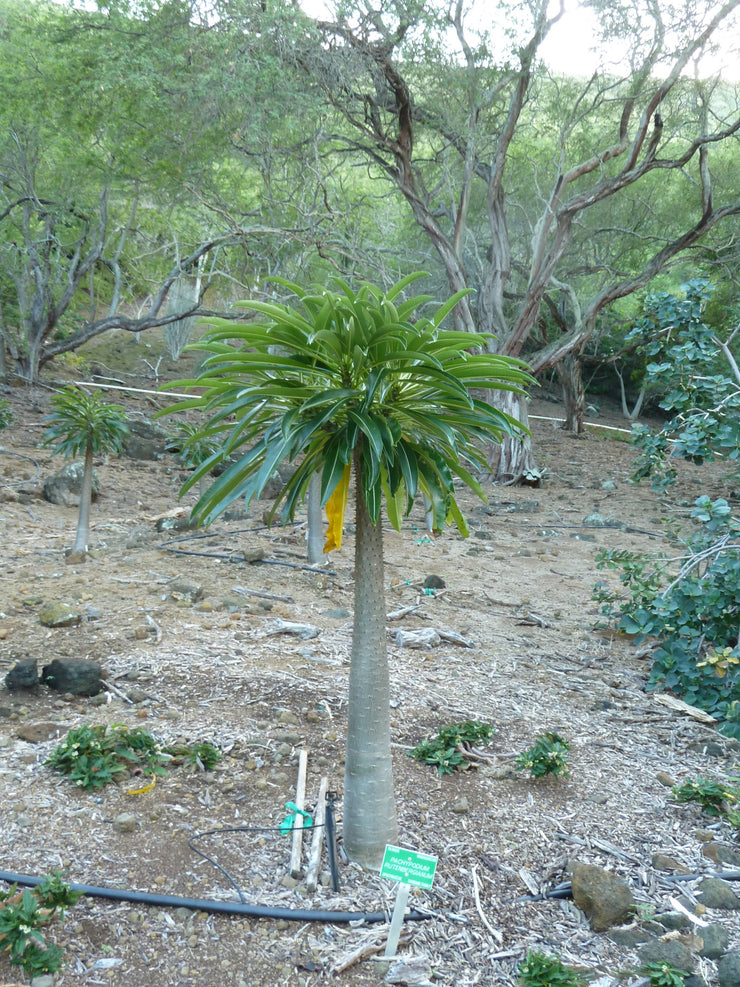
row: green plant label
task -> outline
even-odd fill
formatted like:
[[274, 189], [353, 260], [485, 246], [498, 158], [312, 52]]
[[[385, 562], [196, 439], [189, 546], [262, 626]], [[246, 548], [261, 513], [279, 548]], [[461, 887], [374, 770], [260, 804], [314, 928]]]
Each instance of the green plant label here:
[[438, 858], [435, 856], [408, 850], [391, 845], [386, 845], [380, 875], [383, 878], [426, 889], [432, 889]]

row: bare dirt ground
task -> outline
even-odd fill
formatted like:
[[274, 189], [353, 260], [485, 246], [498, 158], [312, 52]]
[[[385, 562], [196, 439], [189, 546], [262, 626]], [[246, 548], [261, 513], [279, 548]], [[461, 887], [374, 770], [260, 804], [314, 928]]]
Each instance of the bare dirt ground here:
[[[668, 854], [691, 872], [714, 872], [699, 834], [710, 821], [694, 805], [677, 805], [658, 777], [723, 776], [739, 757], [733, 745], [710, 728], [663, 707], [643, 689], [650, 668], [631, 641], [599, 629], [591, 595], [599, 548], [665, 551], [662, 517], [686, 523], [695, 496], [730, 494], [718, 473], [686, 466], [667, 499], [629, 483], [631, 446], [603, 429], [574, 440], [545, 418], [560, 413], [557, 405], [539, 399], [532, 403], [534, 443], [547, 478], [540, 489], [486, 486], [489, 504], [461, 495], [472, 530], [467, 541], [452, 530], [430, 541], [420, 511], [386, 541], [388, 612], [419, 603], [419, 608], [388, 625], [392, 683], [394, 765], [402, 845], [439, 857], [433, 891], [412, 891], [411, 904], [429, 917], [407, 925], [402, 956], [428, 958], [435, 985], [513, 984], [526, 949], [538, 948], [601, 976], [629, 982], [636, 952], [591, 929], [570, 900], [523, 900], [565, 880], [573, 859], [608, 867], [626, 880], [637, 900], [662, 912], [677, 893], [668, 873], [655, 867], [655, 853]], [[338, 793], [339, 835], [353, 582], [353, 531], [320, 572], [303, 569], [304, 527], [264, 528], [260, 508], [238, 521], [218, 523], [208, 537], [170, 545], [153, 520], [177, 506], [182, 474], [170, 456], [152, 463], [121, 459], [97, 463], [101, 494], [93, 509], [92, 556], [86, 563], [65, 564], [65, 552], [73, 541], [77, 512], [24, 493], [63, 465], [38, 446], [51, 391], [14, 388], [7, 393], [16, 420], [0, 436], [0, 523], [4, 544], [0, 606], [0, 681], [19, 658], [90, 657], [103, 665], [110, 688], [94, 699], [0, 689], [0, 842], [5, 872], [40, 876], [61, 867], [75, 883], [204, 899], [234, 899], [226, 876], [188, 848], [192, 836], [212, 829], [278, 826], [295, 791], [299, 749], [308, 749], [307, 802], [315, 802], [322, 776]], [[49, 935], [67, 954], [57, 985], [109, 984], [118, 987], [222, 987], [383, 983], [383, 972], [371, 957], [333, 973], [363, 944], [383, 942], [388, 926], [225, 916], [85, 897]], [[87, 793], [43, 764], [60, 738], [81, 722], [145, 726], [164, 742], [212, 740], [225, 754], [213, 773], [175, 768], [149, 791], [135, 796], [136, 780]], [[291, 840], [273, 832], [229, 832], [200, 842], [256, 906], [360, 912], [391, 911], [396, 887], [340, 861], [340, 892], [323, 883], [314, 894], [287, 878]], [[407, 756], [408, 749], [450, 722], [474, 718], [494, 725], [489, 764], [444, 778]], [[570, 741], [570, 779], [533, 781], [512, 771], [514, 758], [547, 729]], [[472, 642], [470, 649], [450, 642], [422, 651], [396, 646], [395, 631], [425, 626], [452, 632]], [[86, 618], [75, 627], [48, 629], [37, 619], [41, 605], [59, 601], [79, 608]], [[172, 585], [183, 576], [203, 586], [203, 598], [192, 606], [172, 597]], [[321, 633], [308, 641], [275, 632], [279, 620], [314, 624]], [[153, 403], [114, 393], [136, 416], [152, 415]], [[36, 724], [53, 724], [39, 743], [22, 740], [18, 733]], [[419, 588], [431, 573], [444, 579], [445, 591], [433, 598]], [[136, 817], [133, 832], [120, 833], [114, 823], [122, 812]], [[0, 983], [24, 980], [2, 956]], [[722, 913], [733, 944], [740, 940], [740, 922]], [[266, 554], [259, 565], [235, 560], [255, 548]], [[732, 845], [730, 830], [714, 822], [715, 840]], [[716, 966], [704, 959], [700, 969], [709, 983], [716, 982]], [[595, 511], [616, 527], [583, 523]], [[616, 415], [601, 414], [599, 424], [624, 426]]]

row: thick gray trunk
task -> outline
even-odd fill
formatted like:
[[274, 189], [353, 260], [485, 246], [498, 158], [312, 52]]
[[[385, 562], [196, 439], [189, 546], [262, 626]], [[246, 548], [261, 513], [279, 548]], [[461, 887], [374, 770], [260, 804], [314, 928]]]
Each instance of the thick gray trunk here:
[[386, 612], [384, 590], [383, 543], [381, 522], [372, 525], [359, 481], [356, 492], [356, 530], [354, 616], [349, 685], [348, 722], [344, 790], [343, 845], [350, 859], [372, 869], [380, 869], [386, 844], [397, 842], [397, 827], [390, 741], [390, 695], [386, 637]]
[[[531, 438], [526, 434], [521, 437], [504, 436], [500, 443], [492, 443], [490, 452], [489, 461], [495, 482], [506, 484], [523, 483], [533, 485], [540, 485], [541, 473], [537, 466], [533, 455]], [[528, 426], [528, 415], [526, 398], [506, 390], [493, 390], [488, 393], [487, 400], [497, 409], [503, 411], [526, 427]]]
[[585, 392], [583, 384], [580, 353], [569, 353], [556, 367], [561, 385], [565, 412], [565, 422], [563, 428], [576, 434], [582, 434], [584, 430], [585, 400]]
[[92, 447], [88, 446], [86, 450], [83, 475], [80, 494], [80, 504], [76, 537], [72, 553], [87, 552], [88, 548], [91, 501], [92, 497], [93, 465], [93, 454]]
[[323, 558], [323, 520], [321, 506], [321, 473], [315, 472], [309, 482], [307, 497], [307, 560], [310, 565], [315, 565], [321, 562]]

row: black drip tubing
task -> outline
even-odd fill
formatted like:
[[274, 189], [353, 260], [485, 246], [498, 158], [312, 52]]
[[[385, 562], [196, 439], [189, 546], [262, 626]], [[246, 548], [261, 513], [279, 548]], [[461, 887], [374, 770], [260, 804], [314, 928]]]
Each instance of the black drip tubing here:
[[[283, 919], [289, 921], [335, 923], [349, 923], [356, 922], [375, 923], [386, 922], [390, 919], [386, 912], [369, 913], [281, 908], [183, 897], [100, 887], [73, 883], [69, 883], [70, 888], [87, 896], [164, 907], [181, 907], [216, 914], [236, 915], [259, 918]], [[33, 887], [41, 884], [45, 878], [0, 871], [0, 881], [23, 886]], [[407, 921], [418, 921], [428, 919], [430, 914], [411, 910], [403, 917]]]

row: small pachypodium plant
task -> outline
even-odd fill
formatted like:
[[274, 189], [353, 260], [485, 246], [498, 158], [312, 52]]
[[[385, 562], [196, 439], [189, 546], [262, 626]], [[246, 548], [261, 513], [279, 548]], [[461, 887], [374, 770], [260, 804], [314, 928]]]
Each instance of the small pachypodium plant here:
[[121, 406], [103, 402], [97, 393], [88, 394], [79, 387], [69, 386], [60, 391], [52, 400], [53, 412], [47, 419], [48, 425], [42, 441], [44, 445], [53, 445], [53, 453], [60, 453], [66, 457], [82, 456], [84, 461], [77, 531], [72, 553], [84, 555], [88, 549], [93, 479], [93, 456], [108, 453], [118, 455], [122, 450], [124, 441], [129, 431], [125, 418], [125, 409]]

